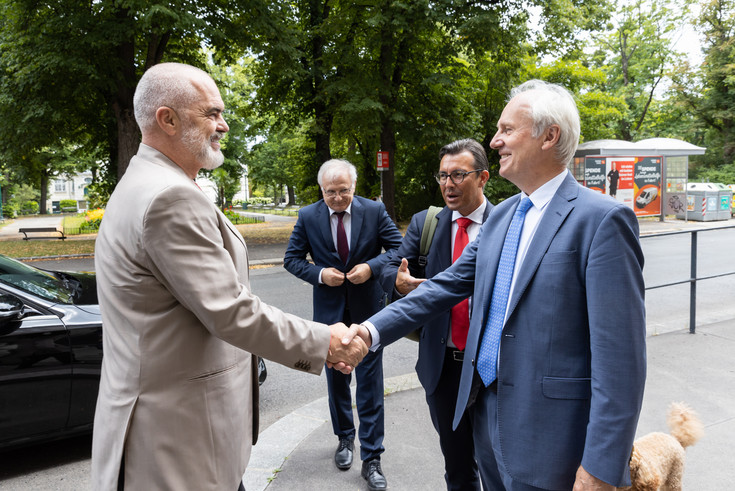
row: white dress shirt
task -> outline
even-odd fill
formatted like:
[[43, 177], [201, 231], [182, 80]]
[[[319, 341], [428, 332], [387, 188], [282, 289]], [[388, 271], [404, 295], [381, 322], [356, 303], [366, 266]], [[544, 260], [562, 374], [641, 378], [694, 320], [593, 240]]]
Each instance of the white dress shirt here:
[[[347, 239], [348, 246], [351, 250], [351, 202], [346, 209], [342, 220]], [[338, 248], [337, 239], [338, 218], [335, 211], [328, 206], [330, 217], [330, 226], [333, 242], [336, 248]], [[324, 268], [321, 268], [318, 279], [319, 284], [323, 284], [322, 275]]]

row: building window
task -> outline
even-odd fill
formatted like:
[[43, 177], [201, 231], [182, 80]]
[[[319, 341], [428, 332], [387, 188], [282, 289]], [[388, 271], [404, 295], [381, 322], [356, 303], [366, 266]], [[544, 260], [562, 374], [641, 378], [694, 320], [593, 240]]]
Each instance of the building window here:
[[62, 180], [55, 180], [54, 182], [54, 186], [55, 192], [66, 192], [66, 181]]

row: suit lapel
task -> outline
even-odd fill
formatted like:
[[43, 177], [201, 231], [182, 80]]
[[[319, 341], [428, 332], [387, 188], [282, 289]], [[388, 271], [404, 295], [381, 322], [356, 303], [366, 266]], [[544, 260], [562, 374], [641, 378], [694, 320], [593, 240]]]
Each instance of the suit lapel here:
[[538, 268], [551, 243], [569, 214], [574, 208], [574, 202], [578, 193], [578, 185], [572, 176], [568, 175], [552, 198], [535, 232], [517, 277], [511, 301], [508, 307], [507, 318], [511, 315]]
[[433, 268], [437, 272], [442, 271], [452, 265], [451, 256], [451, 243], [452, 211], [445, 207], [437, 214], [438, 221], [435, 233], [435, 237], [431, 244], [437, 244], [429, 250], [437, 253], [432, 255], [432, 260], [436, 260], [437, 267]]
[[354, 197], [352, 202], [351, 211], [351, 230], [350, 234], [351, 238], [350, 243], [350, 249], [348, 257], [348, 263], [349, 263], [357, 246], [361, 243], [359, 237], [361, 232], [364, 219], [365, 211], [357, 197]]
[[341, 262], [335, 246], [331, 231], [330, 216], [330, 210], [324, 201], [320, 201], [316, 209], [316, 221], [324, 242], [327, 251], [334, 256], [335, 260]]

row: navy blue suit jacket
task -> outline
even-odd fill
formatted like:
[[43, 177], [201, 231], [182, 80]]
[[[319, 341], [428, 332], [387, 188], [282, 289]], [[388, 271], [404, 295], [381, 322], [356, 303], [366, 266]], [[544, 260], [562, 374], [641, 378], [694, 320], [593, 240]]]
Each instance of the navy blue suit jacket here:
[[[378, 279], [384, 265], [389, 258], [381, 250], [389, 251], [400, 247], [402, 236], [381, 203], [354, 195], [351, 211], [351, 230], [350, 251], [347, 264], [342, 263], [331, 235], [329, 208], [323, 200], [317, 202], [301, 209], [285, 254], [284, 266], [289, 272], [313, 285], [313, 320], [329, 324], [343, 321], [344, 308], [348, 306], [353, 322], [360, 323], [384, 306], [384, 294]], [[320, 269], [331, 267], [348, 273], [356, 264], [367, 263], [372, 271], [372, 277], [363, 284], [354, 285], [346, 281], [337, 288], [318, 283]], [[307, 254], [311, 256], [313, 264], [307, 260]]]
[[[402, 297], [395, 290], [395, 280], [402, 258], [407, 258], [412, 276], [430, 278], [448, 268], [452, 263], [452, 211], [445, 206], [436, 216], [438, 220], [431, 246], [428, 253], [426, 266], [422, 272], [418, 262], [421, 238], [428, 210], [421, 211], [413, 216], [400, 247], [391, 253], [391, 258], [383, 270], [380, 281], [392, 302]], [[417, 375], [427, 394], [431, 395], [436, 389], [442, 371], [445, 352], [450, 334], [451, 312], [448, 310], [437, 314], [421, 328], [418, 359], [416, 366]], [[482, 222], [486, 220], [493, 206], [487, 199]]]
[[[571, 489], [579, 464], [594, 476], [617, 486], [630, 485], [628, 464], [642, 400], [645, 377], [645, 321], [643, 257], [638, 238], [638, 222], [632, 210], [599, 193], [581, 187], [569, 173], [545, 210], [518, 275], [501, 339], [497, 391], [498, 430], [504, 464], [513, 479], [545, 489]], [[455, 426], [466, 409], [475, 376], [477, 351], [487, 319], [492, 290], [504, 239], [520, 195], [496, 205], [476, 240], [470, 244], [456, 263], [368, 320], [379, 330], [382, 345], [392, 342], [472, 293], [473, 307], [455, 415]]]

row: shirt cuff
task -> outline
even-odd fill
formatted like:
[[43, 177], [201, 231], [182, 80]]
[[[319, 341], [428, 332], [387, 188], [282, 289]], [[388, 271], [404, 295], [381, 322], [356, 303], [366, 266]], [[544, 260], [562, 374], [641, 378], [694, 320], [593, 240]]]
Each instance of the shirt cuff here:
[[323, 267], [319, 272], [318, 279], [318, 284], [324, 284], [323, 279], [322, 281], [322, 276], [324, 269]]
[[370, 351], [375, 351], [380, 348], [380, 335], [378, 331], [372, 323], [368, 321], [365, 321], [361, 323], [369, 331], [371, 335], [372, 343], [370, 347], [369, 346]]

